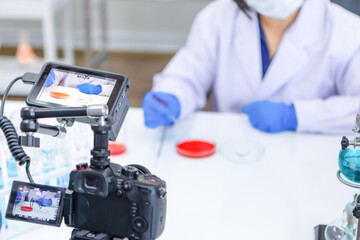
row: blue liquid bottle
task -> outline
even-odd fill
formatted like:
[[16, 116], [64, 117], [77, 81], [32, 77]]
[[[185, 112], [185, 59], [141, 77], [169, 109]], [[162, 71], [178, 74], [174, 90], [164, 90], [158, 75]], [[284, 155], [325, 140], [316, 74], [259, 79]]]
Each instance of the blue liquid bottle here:
[[339, 162], [339, 167], [341, 172], [345, 177], [354, 182], [359, 183], [360, 183], [360, 149], [356, 148], [351, 148], [351, 147], [340, 151], [338, 160]]
[[19, 179], [18, 164], [12, 155], [10, 153], [10, 155], [6, 160], [6, 164], [8, 179], [8, 185], [10, 188], [14, 180], [18, 180]]

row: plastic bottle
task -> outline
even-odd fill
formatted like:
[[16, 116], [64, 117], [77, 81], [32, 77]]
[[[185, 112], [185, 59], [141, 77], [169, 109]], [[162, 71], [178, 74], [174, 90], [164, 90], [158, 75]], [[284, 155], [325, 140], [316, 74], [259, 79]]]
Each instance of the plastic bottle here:
[[19, 168], [18, 164], [12, 155], [9, 153], [10, 154], [5, 154], [7, 155], [6, 160], [6, 164], [8, 180], [8, 185], [10, 188], [14, 180], [19, 180]]
[[[8, 228], [8, 223], [6, 218], [5, 220], [6, 206], [6, 200], [5, 195], [0, 195], [0, 206], [1, 216], [0, 221], [1, 219], [0, 234], [5, 236], [4, 229]], [[1, 151], [0, 154], [0, 191], [4, 189], [4, 179], [3, 159], [4, 155]], [[1, 240], [1, 236], [0, 238]]]
[[90, 126], [85, 124], [77, 123], [77, 124], [73, 126], [74, 133], [73, 137], [75, 149], [75, 162], [80, 163], [85, 162], [89, 162], [89, 161], [91, 157], [90, 153], [92, 146], [92, 136], [90, 133]]
[[43, 173], [48, 173], [56, 169], [56, 163], [54, 146], [52, 141], [48, 141], [48, 139], [41, 139], [43, 140], [42, 142], [46, 143], [41, 149], [41, 157]]

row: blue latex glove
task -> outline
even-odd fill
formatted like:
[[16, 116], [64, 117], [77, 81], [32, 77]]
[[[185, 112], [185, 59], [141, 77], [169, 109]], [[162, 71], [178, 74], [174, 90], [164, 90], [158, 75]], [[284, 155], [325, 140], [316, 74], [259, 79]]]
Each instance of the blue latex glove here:
[[282, 103], [276, 103], [268, 101], [257, 101], [243, 107], [242, 111], [248, 115], [250, 122], [253, 127], [262, 131], [275, 133], [276, 132], [289, 131], [287, 130], [295, 131], [298, 125], [297, 120], [295, 108], [293, 104], [289, 105]]
[[53, 205], [52, 204], [52, 200], [50, 199], [44, 198], [40, 198], [35, 201], [39, 204], [38, 205], [43, 207], [43, 206], [45, 207]]
[[80, 92], [87, 94], [93, 94], [97, 95], [102, 92], [102, 88], [101, 85], [93, 85], [88, 83], [85, 83], [77, 85], [78, 89], [79, 87]]
[[142, 105], [144, 112], [145, 123], [146, 127], [151, 128], [156, 128], [162, 126], [169, 126], [173, 125], [180, 115], [181, 110], [181, 106], [179, 101], [174, 95], [162, 92], [157, 92], [149, 91], [144, 97]]
[[18, 191], [16, 195], [15, 202], [16, 203], [17, 203], [21, 202], [22, 198], [22, 196], [21, 192]]
[[48, 87], [52, 85], [55, 81], [55, 74], [53, 70], [51, 70], [48, 75], [43, 85], [44, 87]]

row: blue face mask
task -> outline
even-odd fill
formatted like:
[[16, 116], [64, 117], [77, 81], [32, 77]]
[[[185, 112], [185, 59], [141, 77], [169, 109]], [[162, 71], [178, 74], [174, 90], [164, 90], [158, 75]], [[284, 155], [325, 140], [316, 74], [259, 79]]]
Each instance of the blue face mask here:
[[306, 0], [246, 0], [246, 3], [257, 12], [262, 15], [274, 18], [283, 19], [285, 19], [289, 17], [302, 6], [305, 1]]

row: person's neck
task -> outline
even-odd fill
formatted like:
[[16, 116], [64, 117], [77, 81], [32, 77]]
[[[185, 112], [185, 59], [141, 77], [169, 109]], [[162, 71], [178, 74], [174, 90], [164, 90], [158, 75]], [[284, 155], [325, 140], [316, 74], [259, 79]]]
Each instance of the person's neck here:
[[270, 31], [277, 32], [283, 34], [291, 25], [296, 19], [300, 11], [300, 9], [294, 13], [289, 17], [286, 19], [280, 19], [269, 17], [259, 14], [260, 20], [261, 23], [263, 28], [269, 29]]

